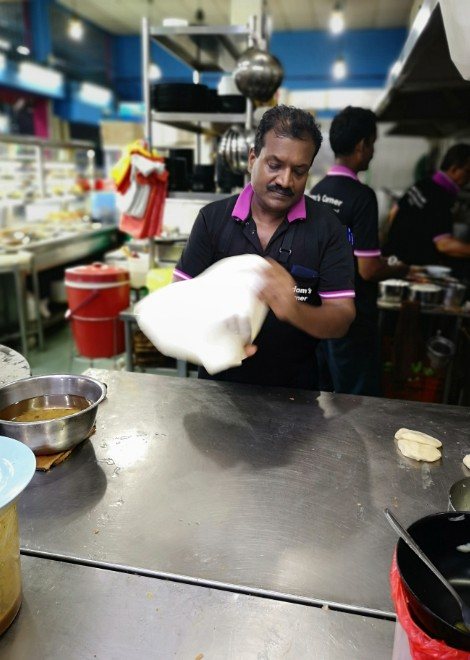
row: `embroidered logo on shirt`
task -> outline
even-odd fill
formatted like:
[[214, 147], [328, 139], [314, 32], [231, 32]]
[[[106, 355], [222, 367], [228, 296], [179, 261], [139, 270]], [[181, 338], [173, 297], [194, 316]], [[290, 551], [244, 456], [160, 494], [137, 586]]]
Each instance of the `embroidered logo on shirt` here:
[[295, 295], [296, 299], [301, 302], [306, 302], [309, 298], [312, 293], [313, 293], [313, 289], [310, 287], [298, 287], [296, 284], [293, 288]]
[[[323, 194], [322, 196], [319, 194], [312, 194], [311, 197], [314, 201], [320, 201], [324, 203], [326, 203], [339, 208], [343, 204], [343, 200], [340, 200], [336, 198], [328, 196], [329, 195]], [[333, 209], [336, 210], [338, 209]]]

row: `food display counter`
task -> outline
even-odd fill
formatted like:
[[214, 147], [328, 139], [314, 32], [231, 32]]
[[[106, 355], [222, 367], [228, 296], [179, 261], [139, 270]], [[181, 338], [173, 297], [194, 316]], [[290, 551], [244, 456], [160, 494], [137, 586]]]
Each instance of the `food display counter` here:
[[[449, 487], [467, 472], [461, 460], [469, 451], [467, 410], [457, 407], [260, 387], [132, 373], [90, 370], [86, 373], [108, 384], [108, 398], [99, 407], [95, 435], [75, 450], [66, 462], [46, 475], [37, 472], [19, 505], [22, 548], [27, 554], [115, 570], [311, 605], [327, 605], [344, 611], [393, 618], [388, 576], [396, 539], [382, 512], [389, 506], [405, 525], [426, 514], [447, 509]], [[443, 440], [443, 459], [434, 464], [417, 463], [399, 454], [393, 435], [400, 426], [422, 430]]]
[[68, 263], [95, 253], [107, 250], [116, 244], [117, 227], [113, 226], [102, 225], [101, 223], [78, 220], [64, 224], [56, 223], [37, 222], [30, 226], [26, 225], [19, 225], [9, 229], [0, 231], [0, 249], [11, 252], [26, 249], [34, 255], [34, 263], [37, 272], [45, 270]]

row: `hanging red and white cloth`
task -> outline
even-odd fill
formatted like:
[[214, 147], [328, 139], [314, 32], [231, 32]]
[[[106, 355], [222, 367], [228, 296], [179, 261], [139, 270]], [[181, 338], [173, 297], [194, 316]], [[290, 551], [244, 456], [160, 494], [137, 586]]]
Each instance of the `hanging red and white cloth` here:
[[118, 194], [118, 207], [121, 213], [119, 229], [135, 238], [145, 238], [161, 235], [163, 214], [168, 185], [168, 172], [166, 168], [164, 159], [155, 152], [151, 152], [139, 142], [131, 145], [113, 170], [112, 175], [115, 182]]

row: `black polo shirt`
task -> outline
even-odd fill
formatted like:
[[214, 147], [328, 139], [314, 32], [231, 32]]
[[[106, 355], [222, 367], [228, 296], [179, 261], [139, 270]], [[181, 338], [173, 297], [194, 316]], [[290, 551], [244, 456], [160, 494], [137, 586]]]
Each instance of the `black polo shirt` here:
[[[202, 209], [197, 217], [186, 246], [175, 270], [175, 276], [192, 279], [214, 263], [226, 257], [247, 254], [254, 254], [282, 261], [282, 253], [286, 256], [285, 266], [296, 282], [296, 296], [301, 302], [315, 306], [321, 305], [321, 299], [331, 298], [354, 297], [352, 257], [345, 230], [329, 210], [304, 196], [279, 227], [263, 251], [258, 237], [255, 223], [251, 216], [250, 203], [253, 192], [250, 184], [240, 195], [211, 203]], [[270, 310], [255, 343], [258, 349], [255, 355], [245, 360], [241, 366], [218, 373], [213, 378], [219, 380], [310, 389], [318, 388], [315, 350], [318, 340], [288, 323], [279, 321]], [[202, 367], [199, 371], [200, 377], [210, 378]]]
[[445, 236], [450, 236], [452, 232], [452, 222], [451, 209], [455, 201], [458, 188], [445, 181], [443, 173], [436, 173], [432, 178], [428, 178], [418, 182], [409, 188], [398, 204], [398, 211], [393, 220], [383, 249], [385, 255], [395, 255], [405, 263], [417, 265], [435, 264], [441, 261], [442, 257], [435, 246], [435, 241]]
[[359, 274], [357, 262], [358, 257], [364, 258], [380, 256], [381, 252], [379, 245], [378, 226], [378, 208], [376, 195], [370, 187], [360, 182], [356, 174], [345, 167], [336, 165], [329, 170], [326, 177], [313, 187], [310, 193], [314, 200], [328, 205], [336, 214], [340, 222], [349, 229], [350, 241], [353, 247], [355, 266], [355, 282], [357, 315], [355, 323], [360, 324], [362, 316], [375, 318], [377, 311], [376, 305], [378, 290], [377, 283], [364, 280]]

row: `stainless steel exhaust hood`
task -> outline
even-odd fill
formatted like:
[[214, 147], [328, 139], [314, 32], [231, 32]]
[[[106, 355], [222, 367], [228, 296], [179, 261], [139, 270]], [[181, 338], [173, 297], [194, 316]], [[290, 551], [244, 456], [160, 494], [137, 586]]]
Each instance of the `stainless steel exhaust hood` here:
[[396, 135], [414, 135], [438, 137], [470, 135], [470, 82], [462, 77], [451, 59], [445, 28], [438, 0], [425, 0], [415, 20], [400, 57], [390, 72], [386, 88], [375, 109], [380, 121], [397, 123], [388, 133]]

